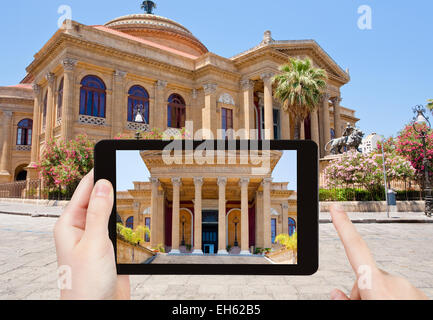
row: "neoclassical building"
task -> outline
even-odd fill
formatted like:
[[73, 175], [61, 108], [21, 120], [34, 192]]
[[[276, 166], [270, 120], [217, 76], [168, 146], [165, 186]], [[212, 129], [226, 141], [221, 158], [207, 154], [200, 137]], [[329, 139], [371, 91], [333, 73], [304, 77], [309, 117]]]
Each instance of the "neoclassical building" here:
[[[272, 172], [282, 156], [281, 151], [270, 151], [269, 172], [257, 174], [252, 169], [259, 166], [252, 161], [241, 161], [239, 150], [234, 161], [229, 162], [226, 155], [226, 164], [219, 164], [216, 159], [212, 163], [182, 162], [168, 166], [162, 156], [162, 151], [144, 151], [139, 154], [150, 172], [150, 182], [134, 182], [134, 190], [117, 191], [117, 212], [121, 223], [134, 230], [141, 226], [147, 226], [151, 231], [151, 236], [145, 238], [151, 248], [163, 246], [169, 253], [218, 254], [227, 255], [233, 247], [236, 254], [247, 255], [255, 252], [250, 248], [272, 248], [276, 235], [283, 233], [291, 235], [296, 231], [297, 217], [297, 193], [288, 189], [288, 182], [280, 183], [273, 182]], [[289, 171], [297, 168], [288, 168]]]
[[[21, 179], [38, 179], [37, 165], [46, 140], [54, 138], [69, 139], [84, 133], [94, 140], [109, 139], [121, 133], [132, 133], [138, 129], [155, 128], [182, 128], [186, 121], [193, 121], [195, 129], [206, 128], [216, 134], [217, 129], [256, 129], [258, 134], [254, 138], [289, 139], [294, 136], [293, 119], [280, 109], [280, 104], [273, 97], [272, 76], [278, 72], [278, 67], [287, 62], [289, 57], [311, 58], [315, 65], [325, 69], [329, 76], [327, 92], [317, 111], [310, 114], [303, 124], [301, 130], [302, 139], [313, 139], [320, 147], [321, 156], [325, 155], [324, 146], [332, 136], [340, 136], [346, 123], [356, 124], [355, 111], [342, 106], [340, 88], [350, 81], [350, 76], [313, 40], [274, 40], [269, 31], [265, 32], [263, 39], [257, 46], [230, 58], [222, 57], [207, 50], [206, 46], [182, 25], [167, 18], [151, 14], [135, 14], [117, 18], [103, 25], [84, 25], [74, 21], [67, 21], [34, 56], [34, 60], [27, 68], [27, 75], [18, 86], [0, 88], [0, 114], [2, 126], [0, 133], [0, 182], [8, 182]], [[266, 137], [263, 129], [269, 129]]]

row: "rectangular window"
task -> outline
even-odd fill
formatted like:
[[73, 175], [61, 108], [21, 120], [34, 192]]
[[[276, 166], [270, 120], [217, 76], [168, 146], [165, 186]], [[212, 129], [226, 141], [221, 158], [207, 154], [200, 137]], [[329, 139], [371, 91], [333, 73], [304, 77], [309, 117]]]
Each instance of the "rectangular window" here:
[[224, 137], [222, 138], [228, 138], [228, 136], [226, 134], [227, 130], [233, 130], [233, 110], [225, 108], [222, 108], [222, 128], [224, 132]]
[[[150, 228], [149, 229], [150, 231], [151, 222], [151, 218], [145, 218], [145, 223], [146, 227]], [[145, 242], [150, 242], [150, 238], [148, 234], [146, 234], [145, 237]]]
[[274, 129], [274, 139], [278, 140], [280, 137], [280, 113], [278, 109], [273, 109], [273, 113]]
[[276, 219], [271, 219], [271, 237], [272, 243], [275, 243], [276, 233]]

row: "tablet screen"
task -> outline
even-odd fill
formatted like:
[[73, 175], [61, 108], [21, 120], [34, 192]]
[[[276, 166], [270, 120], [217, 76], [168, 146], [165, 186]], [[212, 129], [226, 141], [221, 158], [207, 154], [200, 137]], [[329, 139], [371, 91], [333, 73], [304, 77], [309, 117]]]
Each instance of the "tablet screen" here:
[[164, 150], [116, 150], [116, 210], [117, 264], [178, 265], [200, 264], [205, 265], [296, 265], [298, 261], [298, 211], [297, 150], [216, 150], [204, 148], [186, 151], [171, 147]]

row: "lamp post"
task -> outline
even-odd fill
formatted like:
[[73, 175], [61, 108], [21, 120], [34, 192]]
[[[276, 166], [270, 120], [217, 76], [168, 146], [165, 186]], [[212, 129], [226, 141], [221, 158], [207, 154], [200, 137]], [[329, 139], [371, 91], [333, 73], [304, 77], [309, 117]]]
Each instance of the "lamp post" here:
[[185, 246], [185, 223], [186, 221], [185, 216], [182, 216], [181, 220], [182, 224], [182, 237], [181, 246]]
[[385, 160], [385, 154], [384, 149], [385, 139], [386, 138], [382, 137], [381, 145], [383, 164], [383, 172], [384, 180], [385, 196], [387, 208], [387, 218], [390, 218], [390, 214], [388, 198], [388, 191], [387, 178]]
[[233, 220], [233, 222], [235, 226], [235, 239], [234, 246], [237, 247], [239, 246], [237, 235], [237, 226], [239, 222], [239, 220], [236, 216]]
[[428, 133], [431, 129], [431, 125], [428, 119], [425, 115], [425, 109], [422, 105], [418, 105], [413, 108], [413, 112], [416, 114], [413, 120], [413, 127], [416, 133], [418, 134], [422, 141], [423, 149], [423, 158], [424, 176], [425, 180], [424, 183], [425, 205], [425, 213], [428, 217], [432, 217], [433, 209], [433, 205], [432, 188], [430, 179], [429, 174], [429, 165], [427, 157], [427, 147], [426, 140]]

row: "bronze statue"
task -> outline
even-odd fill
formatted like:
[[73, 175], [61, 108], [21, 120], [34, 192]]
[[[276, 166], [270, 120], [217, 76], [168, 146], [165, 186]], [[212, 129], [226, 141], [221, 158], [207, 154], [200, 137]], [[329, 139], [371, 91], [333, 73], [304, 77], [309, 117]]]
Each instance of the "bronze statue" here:
[[[343, 133], [343, 137], [333, 139], [327, 143], [325, 147], [325, 151], [335, 155], [343, 153], [342, 149], [345, 151], [353, 148], [359, 152], [360, 152], [359, 147], [361, 145], [364, 134], [359, 128], [353, 127], [348, 123]], [[332, 147], [328, 150], [328, 146]]]

